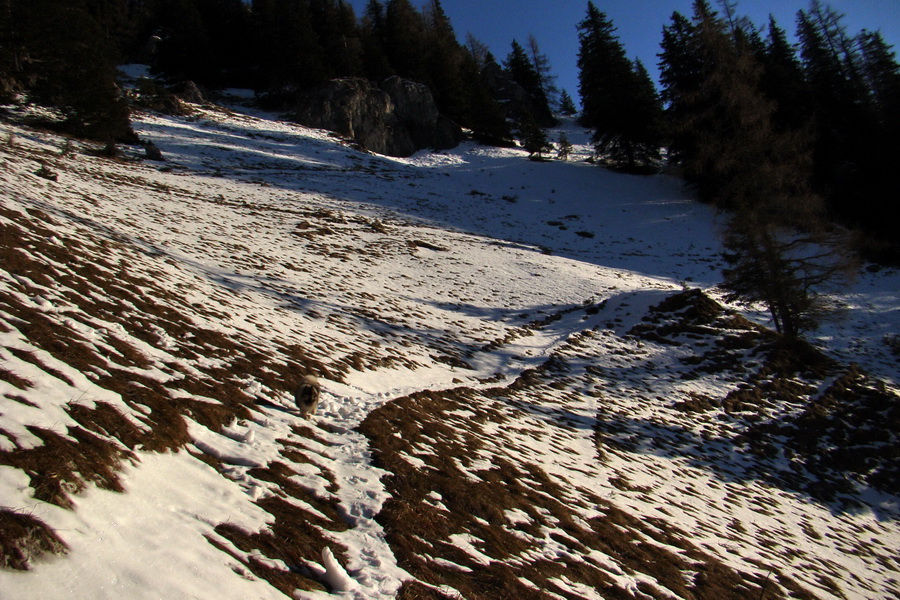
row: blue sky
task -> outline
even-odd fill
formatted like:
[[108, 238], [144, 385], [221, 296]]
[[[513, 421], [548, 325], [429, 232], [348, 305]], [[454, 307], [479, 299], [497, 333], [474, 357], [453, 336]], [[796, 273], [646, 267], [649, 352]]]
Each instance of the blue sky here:
[[[507, 56], [513, 38], [524, 43], [532, 32], [536, 36], [541, 49], [550, 59], [560, 87], [567, 89], [574, 99], [578, 102], [576, 61], [578, 48], [576, 26], [586, 15], [587, 0], [519, 0], [511, 1], [489, 0], [441, 0], [441, 4], [449, 17], [460, 40], [464, 42], [467, 31], [487, 44], [499, 61]], [[629, 57], [639, 57], [651, 72], [655, 74], [662, 28], [675, 10], [687, 15], [691, 14], [692, 0], [595, 0], [595, 5], [612, 20]], [[852, 35], [863, 29], [880, 30], [888, 43], [894, 45], [896, 53], [900, 48], [900, 0], [832, 0], [826, 3], [845, 15], [844, 23]], [[780, 26], [793, 36], [797, 11], [808, 8], [810, 0], [738, 0], [738, 12], [749, 17], [757, 24], [767, 24], [769, 13], [774, 14]], [[363, 14], [367, 0], [350, 0], [359, 17]], [[425, 3], [421, 0], [412, 0], [417, 7]]]

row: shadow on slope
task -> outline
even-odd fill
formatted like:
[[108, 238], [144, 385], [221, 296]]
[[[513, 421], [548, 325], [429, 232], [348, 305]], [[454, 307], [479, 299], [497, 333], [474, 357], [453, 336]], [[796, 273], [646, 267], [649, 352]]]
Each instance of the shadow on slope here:
[[295, 126], [218, 111], [203, 111], [191, 121], [168, 117], [165, 122], [136, 123], [136, 128], [169, 155], [171, 162], [196, 172], [253, 182], [277, 189], [319, 194], [343, 202], [386, 209], [415, 220], [501, 240], [512, 239], [534, 249], [600, 265], [677, 279], [705, 281], [717, 278], [718, 243], [715, 238], [712, 211], [686, 195], [678, 181], [666, 176], [636, 176], [619, 174], [589, 164], [554, 161], [540, 164], [527, 160], [525, 152], [476, 147], [472, 142], [450, 152], [423, 154], [403, 161], [355, 151], [333, 138]]
[[[786, 491], [801, 493], [839, 513], [870, 509], [883, 519], [897, 519], [896, 511], [882, 510], [883, 495], [900, 497], [900, 397], [853, 365], [840, 365], [805, 342], [788, 342], [728, 311], [697, 290], [677, 294], [653, 307], [646, 317], [627, 333], [645, 343], [672, 348], [678, 360], [665, 366], [665, 373], [653, 365], [641, 365], [637, 376], [689, 383], [711, 377], [735, 382], [733, 387], [722, 398], [691, 390], [689, 385], [669, 398], [656, 398], [668, 418], [634, 418], [617, 409], [600, 411], [596, 430], [605, 445], [629, 452], [649, 452], [673, 458], [682, 457], [728, 481], [761, 480]], [[622, 393], [635, 378], [631, 365], [618, 373], [608, 367], [587, 370], [617, 383], [609, 393]]]

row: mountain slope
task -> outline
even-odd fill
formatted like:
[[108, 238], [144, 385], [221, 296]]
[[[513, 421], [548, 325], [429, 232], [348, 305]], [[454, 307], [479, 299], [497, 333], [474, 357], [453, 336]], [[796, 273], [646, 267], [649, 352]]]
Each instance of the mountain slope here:
[[[248, 114], [198, 107], [189, 119], [140, 115], [135, 128], [164, 152], [166, 163], [104, 159], [50, 134], [2, 122], [0, 334], [0, 506], [3, 595], [16, 598], [69, 597], [313, 598], [341, 592], [348, 597], [582, 598], [761, 597], [869, 598], [897, 595], [897, 378], [890, 334], [898, 330], [898, 275], [870, 272], [844, 299], [846, 319], [829, 325], [817, 340], [828, 351], [780, 347], [763, 327], [715, 303], [715, 290], [685, 292], [684, 282], [708, 288], [717, 280], [715, 216], [686, 197], [675, 180], [617, 175], [583, 163], [531, 163], [521, 152], [473, 146], [396, 161], [357, 152], [327, 134]], [[289, 393], [306, 371], [323, 378], [323, 405], [314, 420], [299, 419]]]

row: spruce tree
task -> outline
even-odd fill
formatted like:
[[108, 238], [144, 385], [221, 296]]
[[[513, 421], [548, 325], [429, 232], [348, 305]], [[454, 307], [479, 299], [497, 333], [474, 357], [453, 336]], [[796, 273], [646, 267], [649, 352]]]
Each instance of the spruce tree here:
[[63, 116], [66, 130], [78, 136], [105, 141], [133, 141], [135, 137], [130, 125], [128, 107], [115, 82], [115, 62], [118, 55], [111, 36], [105, 35], [100, 24], [95, 18], [85, 0], [21, 0], [8, 3], [8, 14], [17, 31], [18, 41], [18, 64], [23, 84], [33, 100], [59, 109]]
[[561, 132], [559, 135], [557, 147], [557, 158], [563, 161], [567, 161], [573, 149], [573, 146], [565, 132]]
[[614, 26], [605, 14], [599, 11], [593, 3], [589, 1], [587, 16], [578, 26], [580, 47], [578, 56], [579, 84], [583, 107], [581, 124], [594, 129], [593, 141], [600, 160], [611, 166], [633, 169], [650, 167], [658, 159], [661, 140], [659, 133], [661, 105], [650, 76], [642, 64], [630, 62], [616, 35]]
[[808, 124], [810, 117], [811, 101], [804, 71], [794, 48], [788, 41], [786, 33], [776, 22], [771, 15], [768, 26], [768, 38], [760, 57], [763, 68], [761, 87], [766, 97], [775, 103], [775, 127], [783, 131], [796, 130]]
[[296, 91], [321, 83], [327, 76], [324, 53], [313, 28], [311, 16], [306, 3], [293, 0], [253, 0], [252, 9], [254, 28], [254, 55], [259, 68], [259, 87], [266, 95], [269, 101], [277, 105], [288, 101]]
[[862, 72], [858, 50], [847, 35], [839, 13], [814, 1], [809, 12], [800, 12], [798, 18], [798, 35], [805, 74], [810, 86], [812, 113], [815, 120], [815, 187], [827, 200], [832, 214], [848, 224], [878, 227], [883, 217], [883, 193], [879, 189], [884, 182], [877, 154], [873, 150], [878, 146], [879, 128]]
[[560, 112], [562, 115], [570, 117], [576, 115], [578, 111], [573, 100], [567, 91], [563, 89], [560, 94]]
[[615, 34], [615, 28], [606, 15], [598, 10], [593, 2], [588, 2], [587, 17], [578, 25], [579, 47], [578, 59], [579, 79], [579, 91], [582, 101], [582, 125], [600, 132], [613, 131], [622, 102], [619, 87], [629, 76], [631, 65], [621, 44]]
[[160, 40], [152, 65], [154, 72], [174, 81], [191, 80], [207, 84], [214, 81], [216, 73], [216, 51], [200, 7], [201, 0], [161, 0], [156, 7], [156, 19]]
[[423, 16], [412, 5], [409, 0], [388, 0], [385, 9], [384, 32], [383, 42], [386, 56], [393, 70], [402, 77], [421, 83], [429, 83], [431, 75], [428, 70], [425, 58], [427, 53], [427, 41]]
[[537, 122], [532, 119], [524, 119], [519, 126], [518, 135], [522, 142], [523, 148], [529, 152], [529, 159], [537, 161], [543, 160], [543, 154], [552, 150], [552, 146], [545, 131]]
[[552, 114], [547, 97], [544, 92], [540, 74], [524, 49], [516, 39], [511, 42], [511, 50], [503, 65], [510, 76], [527, 94], [531, 102], [530, 110], [528, 115], [524, 115], [520, 118], [526, 121], [531, 120], [541, 127], [549, 127], [555, 125], [556, 121]]
[[378, 0], [369, 0], [360, 27], [361, 42], [363, 51], [363, 69], [366, 77], [376, 81], [380, 81], [389, 77], [394, 74], [385, 50], [385, 6]]
[[439, 0], [430, 0], [425, 9], [426, 44], [427, 52], [425, 59], [431, 89], [436, 103], [443, 114], [456, 121], [463, 122], [469, 114], [469, 96], [473, 91], [468, 89], [462, 75], [462, 65], [464, 51], [458, 42], [450, 20], [445, 13]]
[[311, 26], [316, 35], [322, 50], [324, 72], [323, 79], [329, 79], [339, 77], [360, 76], [363, 72], [363, 47], [355, 14], [351, 5], [343, 0], [308, 0]]
[[466, 93], [466, 103], [467, 113], [460, 123], [472, 129], [474, 138], [488, 144], [500, 146], [514, 146], [512, 132], [503, 108], [494, 97], [483, 75], [486, 69], [500, 69], [494, 58], [483, 44], [470, 35], [461, 66], [461, 76]]

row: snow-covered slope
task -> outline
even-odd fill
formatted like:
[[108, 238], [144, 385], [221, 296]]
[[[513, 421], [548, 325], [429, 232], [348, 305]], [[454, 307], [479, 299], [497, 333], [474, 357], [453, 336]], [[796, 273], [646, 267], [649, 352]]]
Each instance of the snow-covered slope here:
[[[842, 301], [846, 310], [815, 339], [827, 354], [799, 348], [800, 365], [779, 353], [758, 314], [735, 315], [713, 302], [719, 267], [716, 214], [692, 201], [675, 179], [615, 174], [585, 163], [583, 144], [571, 162], [531, 163], [521, 151], [472, 146], [399, 160], [359, 153], [327, 134], [247, 113], [198, 107], [190, 119], [141, 115], [134, 126], [164, 152], [165, 163], [101, 158], [54, 135], [0, 121], [0, 523], [0, 598], [313, 598], [339, 594], [354, 598], [694, 598], [876, 598], [900, 595], [897, 471], [899, 274], [868, 271]], [[323, 380], [323, 402], [314, 420], [301, 419], [292, 405], [292, 388], [307, 371]], [[584, 133], [566, 124], [568, 139], [584, 142]]]

